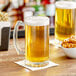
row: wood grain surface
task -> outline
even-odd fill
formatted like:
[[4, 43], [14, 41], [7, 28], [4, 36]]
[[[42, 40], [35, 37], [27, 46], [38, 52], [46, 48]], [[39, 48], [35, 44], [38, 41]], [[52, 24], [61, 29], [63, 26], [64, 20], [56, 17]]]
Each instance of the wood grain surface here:
[[[11, 38], [10, 43], [9, 50], [7, 51], [0, 51], [0, 76], [76, 76], [76, 59], [71, 59], [67, 57], [64, 53], [64, 51], [60, 48], [58, 48], [52, 45], [50, 45], [50, 60], [58, 64], [59, 64], [59, 66], [46, 69], [37, 71], [30, 71], [26, 68], [20, 66], [14, 63], [16, 61], [22, 60], [25, 59], [23, 55], [17, 55], [16, 51], [13, 45], [13, 41]], [[23, 47], [24, 43], [24, 38], [20, 39], [19, 38], [18, 44], [19, 42], [19, 46], [23, 49], [24, 49], [24, 45]], [[51, 39], [54, 37], [52, 36], [49, 38]]]

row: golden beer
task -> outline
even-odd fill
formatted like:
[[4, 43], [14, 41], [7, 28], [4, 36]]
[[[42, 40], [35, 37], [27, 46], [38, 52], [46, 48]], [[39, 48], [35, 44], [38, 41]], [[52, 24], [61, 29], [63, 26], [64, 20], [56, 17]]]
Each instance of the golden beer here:
[[55, 38], [60, 41], [61, 41], [70, 37], [70, 36], [75, 34], [75, 15], [76, 3], [69, 1], [58, 1], [56, 4], [56, 8], [55, 21]]
[[26, 37], [26, 48], [25, 52], [27, 50], [26, 56], [27, 60], [31, 61], [32, 62], [42, 62], [48, 60], [49, 56], [49, 41], [48, 30], [48, 26], [34, 26], [26, 25], [26, 35], [25, 33]]
[[[25, 29], [25, 44], [26, 42], [25, 49], [26, 54], [25, 52], [26, 55], [25, 56], [27, 61], [34, 62], [44, 62], [48, 60], [49, 58], [49, 24], [48, 26], [49, 22], [49, 19], [48, 22], [48, 25], [46, 20], [47, 19], [49, 18], [46, 17], [35, 17], [30, 19], [31, 22], [29, 24], [26, 20]], [[43, 19], [40, 19], [41, 18]]]

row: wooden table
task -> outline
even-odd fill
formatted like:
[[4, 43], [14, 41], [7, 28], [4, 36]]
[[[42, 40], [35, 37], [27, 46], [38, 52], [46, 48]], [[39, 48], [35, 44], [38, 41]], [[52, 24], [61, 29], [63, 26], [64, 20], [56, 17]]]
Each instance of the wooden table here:
[[[11, 38], [10, 43], [9, 50], [7, 51], [2, 52], [1, 50], [0, 55], [0, 76], [76, 76], [76, 59], [71, 59], [66, 57], [66, 56], [61, 48], [58, 48], [52, 45], [50, 45], [50, 60], [54, 62], [59, 64], [59, 66], [46, 69], [37, 71], [29, 71], [29, 70], [18, 65], [13, 62], [25, 59], [23, 55], [17, 55], [16, 51], [13, 45], [13, 41]], [[20, 39], [19, 38], [20, 47], [21, 45], [22, 49], [24, 48], [23, 44], [24, 46], [24, 38]], [[52, 36], [51, 35], [50, 39], [54, 38]]]

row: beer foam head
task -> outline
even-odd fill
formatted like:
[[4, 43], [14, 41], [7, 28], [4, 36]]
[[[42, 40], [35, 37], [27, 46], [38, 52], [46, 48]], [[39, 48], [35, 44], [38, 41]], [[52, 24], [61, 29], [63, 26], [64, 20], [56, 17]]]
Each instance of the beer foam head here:
[[31, 16], [33, 17], [29, 17], [25, 18], [25, 23], [26, 25], [35, 26], [44, 26], [49, 25], [49, 18], [48, 17], [36, 16]]
[[55, 4], [57, 8], [68, 9], [75, 9], [76, 7], [76, 2], [72, 1], [57, 1], [56, 4]]

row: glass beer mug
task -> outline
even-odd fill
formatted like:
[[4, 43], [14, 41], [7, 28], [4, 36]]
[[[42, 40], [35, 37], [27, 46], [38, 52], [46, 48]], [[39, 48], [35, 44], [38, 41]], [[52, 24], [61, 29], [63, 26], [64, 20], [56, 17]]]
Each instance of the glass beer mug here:
[[20, 51], [20, 50], [16, 44], [18, 43], [16, 43], [17, 35], [17, 29], [19, 25], [20, 27], [20, 25], [25, 27], [25, 59], [25, 61], [26, 59], [25, 64], [32, 66], [40, 66], [48, 64], [49, 56], [49, 19], [47, 17], [33, 16], [31, 17], [27, 17], [24, 22], [25, 22], [25, 26], [22, 21], [18, 21], [15, 27], [13, 36], [14, 40], [14, 45], [16, 49], [16, 50], [18, 53], [19, 54], [24, 54], [24, 52], [22, 51]]
[[56, 7], [55, 20], [55, 39], [60, 40], [58, 41], [63, 41], [63, 40], [68, 38], [73, 35], [75, 35], [76, 26], [75, 22], [76, 18], [75, 20], [76, 16], [76, 2], [72, 1], [57, 1], [56, 3]]
[[55, 39], [50, 41], [51, 44], [53, 44], [58, 47], [62, 47], [61, 46], [62, 41], [68, 38], [73, 35], [75, 35], [76, 31], [76, 2], [74, 1], [56, 1], [55, 6], [56, 6], [55, 19]]

